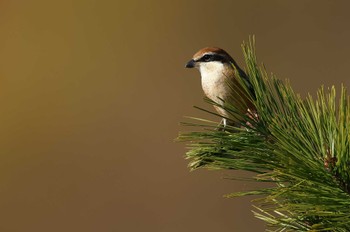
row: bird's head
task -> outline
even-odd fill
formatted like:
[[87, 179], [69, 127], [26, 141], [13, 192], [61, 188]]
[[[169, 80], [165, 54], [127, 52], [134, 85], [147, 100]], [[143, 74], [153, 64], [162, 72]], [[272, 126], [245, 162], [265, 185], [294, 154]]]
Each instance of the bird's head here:
[[195, 53], [192, 59], [187, 63], [185, 67], [188, 68], [198, 68], [201, 73], [205, 72], [209, 73], [215, 70], [216, 71], [223, 69], [225, 67], [231, 67], [231, 64], [235, 62], [234, 61], [230, 55], [227, 52], [220, 48], [214, 47], [207, 47], [202, 49]]

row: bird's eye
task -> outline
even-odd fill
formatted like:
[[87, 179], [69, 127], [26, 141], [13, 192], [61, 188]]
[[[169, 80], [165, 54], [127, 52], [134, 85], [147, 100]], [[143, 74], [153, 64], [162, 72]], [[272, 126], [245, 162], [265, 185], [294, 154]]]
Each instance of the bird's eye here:
[[204, 60], [202, 61], [210, 61], [212, 56], [208, 54], [204, 55], [202, 59]]

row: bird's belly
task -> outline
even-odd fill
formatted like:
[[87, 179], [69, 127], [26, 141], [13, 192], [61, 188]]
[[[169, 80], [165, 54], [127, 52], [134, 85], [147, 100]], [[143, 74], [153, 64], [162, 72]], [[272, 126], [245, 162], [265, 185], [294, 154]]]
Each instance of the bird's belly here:
[[229, 87], [225, 76], [217, 76], [213, 75], [215, 76], [203, 76], [202, 79], [202, 87], [204, 92], [207, 97], [216, 102], [220, 103], [223, 102], [219, 99], [225, 100], [229, 97], [230, 93], [230, 87]]

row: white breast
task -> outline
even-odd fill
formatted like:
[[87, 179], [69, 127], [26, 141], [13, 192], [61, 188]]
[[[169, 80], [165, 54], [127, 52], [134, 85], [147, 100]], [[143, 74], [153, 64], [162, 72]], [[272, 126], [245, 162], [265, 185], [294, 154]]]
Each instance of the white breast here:
[[220, 102], [218, 98], [218, 97], [225, 100], [228, 95], [229, 88], [226, 81], [227, 77], [224, 75], [225, 65], [220, 62], [213, 61], [211, 62], [201, 63], [199, 70], [201, 74], [201, 81], [203, 90], [206, 96], [214, 101], [219, 102]]

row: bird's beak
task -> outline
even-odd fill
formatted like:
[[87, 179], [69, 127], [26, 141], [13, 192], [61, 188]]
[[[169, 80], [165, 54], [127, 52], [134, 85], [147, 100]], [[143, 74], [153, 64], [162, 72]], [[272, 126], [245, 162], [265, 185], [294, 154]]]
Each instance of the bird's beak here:
[[185, 67], [188, 68], [194, 68], [196, 63], [192, 58], [186, 65]]

